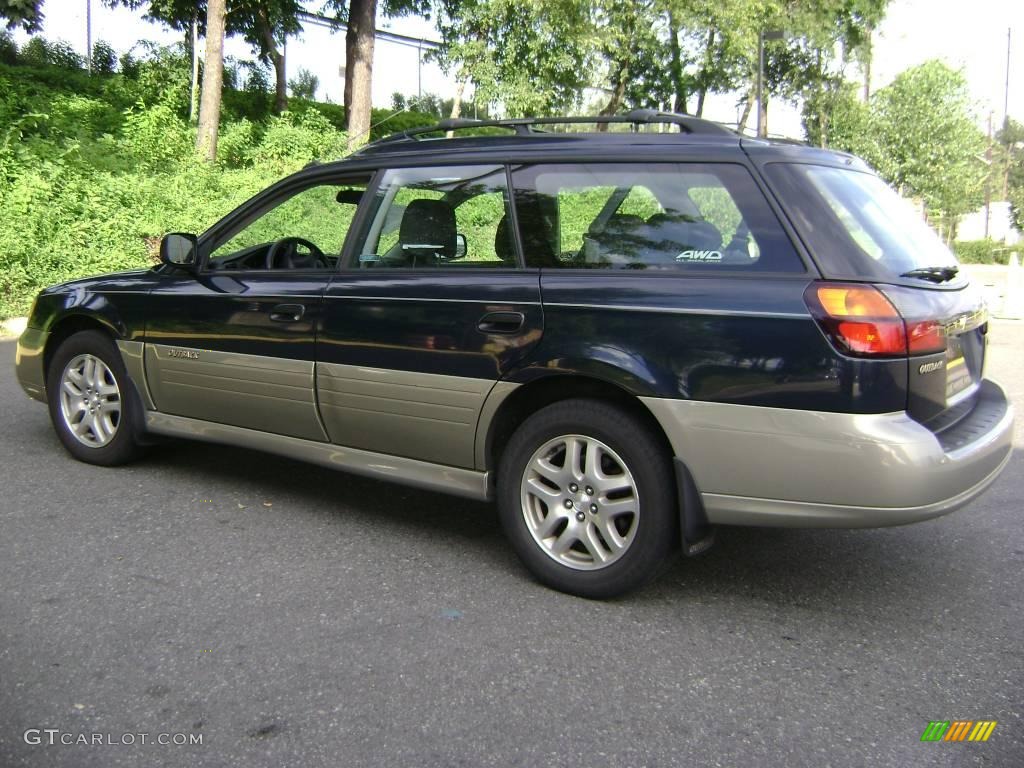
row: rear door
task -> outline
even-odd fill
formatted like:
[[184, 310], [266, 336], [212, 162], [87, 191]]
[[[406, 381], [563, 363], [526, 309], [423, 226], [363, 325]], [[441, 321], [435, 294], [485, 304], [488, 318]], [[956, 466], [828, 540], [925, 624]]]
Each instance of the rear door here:
[[540, 341], [543, 326], [538, 271], [521, 269], [509, 222], [509, 200], [506, 170], [499, 165], [392, 169], [383, 173], [344, 270], [332, 280], [325, 294], [322, 331], [317, 343], [317, 386], [320, 410], [331, 443], [465, 468], [473, 468], [476, 427], [484, 402], [494, 385]]

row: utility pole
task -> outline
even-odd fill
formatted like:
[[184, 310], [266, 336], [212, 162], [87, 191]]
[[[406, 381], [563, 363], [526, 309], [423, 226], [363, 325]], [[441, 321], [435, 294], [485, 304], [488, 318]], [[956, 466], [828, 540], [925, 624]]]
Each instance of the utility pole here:
[[86, 0], [86, 51], [87, 71], [91, 74], [93, 70], [93, 66], [91, 28], [91, 0]]
[[992, 165], [993, 137], [993, 112], [990, 110], [988, 118], [988, 142], [985, 155], [985, 159], [988, 167], [985, 179], [985, 204], [984, 208], [985, 212], [984, 225], [984, 239], [989, 239], [990, 221]]
[[[1008, 135], [1010, 120], [1008, 113], [1008, 102], [1010, 71], [1011, 39], [1011, 28], [1008, 27], [1007, 34], [1007, 45], [1006, 68], [1004, 95], [1004, 120], [1003, 125], [1004, 137]], [[1000, 198], [1004, 201], [1008, 200], [1008, 181], [1010, 165], [1010, 152], [1005, 152], [1006, 156], [1003, 181], [1002, 197]]]
[[199, 64], [198, 43], [199, 39], [198, 30], [198, 10], [194, 11], [191, 25], [192, 71], [190, 101], [190, 111], [189, 116], [190, 124], [194, 124], [198, 122], [199, 86]]
[[764, 34], [763, 30], [759, 30], [758, 37], [758, 63], [756, 87], [757, 108], [756, 129], [756, 136], [761, 137], [763, 128], [763, 82], [764, 60]]

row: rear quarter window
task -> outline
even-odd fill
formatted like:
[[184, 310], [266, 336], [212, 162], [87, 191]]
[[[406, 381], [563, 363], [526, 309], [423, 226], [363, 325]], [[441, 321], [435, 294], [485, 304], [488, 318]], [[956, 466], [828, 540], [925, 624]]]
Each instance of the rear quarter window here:
[[513, 169], [514, 196], [527, 265], [534, 267], [681, 271], [698, 270], [721, 272], [805, 272], [804, 265], [748, 170], [739, 164], [659, 163], [635, 164], [595, 163], [591, 164], [521, 166]]
[[765, 173], [797, 230], [826, 277], [841, 279], [898, 280], [905, 273], [916, 269], [957, 265], [956, 258], [927, 224], [919, 211], [872, 173], [830, 166], [792, 163], [772, 163], [766, 166]]

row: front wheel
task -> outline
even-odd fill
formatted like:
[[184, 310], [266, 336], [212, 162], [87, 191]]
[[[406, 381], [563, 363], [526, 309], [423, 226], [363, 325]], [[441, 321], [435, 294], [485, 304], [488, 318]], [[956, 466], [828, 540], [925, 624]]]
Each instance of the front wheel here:
[[677, 519], [672, 470], [667, 451], [644, 423], [618, 407], [596, 400], [566, 400], [548, 406], [527, 419], [513, 435], [503, 455], [498, 476], [499, 512], [504, 530], [520, 559], [541, 582], [561, 591], [592, 598], [614, 597], [637, 587], [653, 576], [676, 542]]
[[101, 332], [89, 330], [77, 333], [69, 337], [59, 346], [50, 362], [47, 379], [47, 391], [50, 416], [56, 432], [67, 450], [79, 460], [100, 465], [122, 464], [135, 458], [142, 452], [138, 439], [142, 426], [142, 410], [126, 373], [122, 359], [112, 340]]

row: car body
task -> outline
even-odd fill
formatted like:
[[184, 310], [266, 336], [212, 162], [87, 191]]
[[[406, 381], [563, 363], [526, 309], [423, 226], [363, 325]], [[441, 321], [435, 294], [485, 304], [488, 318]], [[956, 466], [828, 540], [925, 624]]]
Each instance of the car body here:
[[981, 297], [957, 271], [955, 259], [861, 161], [849, 155], [782, 142], [745, 138], [696, 118], [646, 112], [594, 122], [665, 123], [679, 132], [544, 133], [545, 120], [446, 123], [432, 129], [506, 128], [514, 135], [422, 139], [412, 131], [371, 145], [339, 162], [309, 166], [256, 196], [201, 235], [166, 237], [159, 267], [75, 281], [46, 289], [38, 296], [16, 354], [18, 377], [29, 396], [48, 402], [59, 435], [75, 456], [98, 463], [120, 463], [152, 435], [194, 438], [263, 450], [434, 491], [499, 501], [503, 525], [520, 557], [545, 584], [590, 597], [612, 596], [643, 582], [675, 542], [691, 555], [709, 546], [714, 525], [869, 527], [905, 524], [945, 514], [967, 503], [993, 482], [1010, 458], [1014, 412], [999, 386], [983, 377], [988, 316]]

